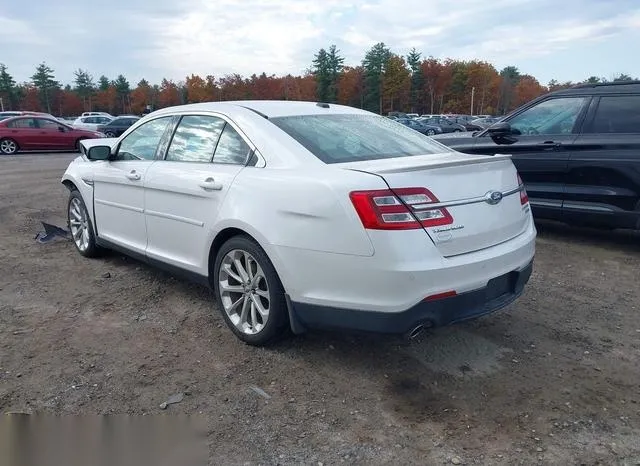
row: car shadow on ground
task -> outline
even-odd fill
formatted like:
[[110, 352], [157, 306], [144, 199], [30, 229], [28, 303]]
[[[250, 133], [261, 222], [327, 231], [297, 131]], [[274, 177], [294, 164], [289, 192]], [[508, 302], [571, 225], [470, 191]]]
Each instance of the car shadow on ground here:
[[545, 239], [567, 241], [576, 244], [580, 244], [624, 251], [636, 253], [640, 252], [640, 231], [628, 230], [612, 230], [572, 226], [557, 222], [547, 221], [536, 221], [536, 227], [538, 231], [538, 238]]

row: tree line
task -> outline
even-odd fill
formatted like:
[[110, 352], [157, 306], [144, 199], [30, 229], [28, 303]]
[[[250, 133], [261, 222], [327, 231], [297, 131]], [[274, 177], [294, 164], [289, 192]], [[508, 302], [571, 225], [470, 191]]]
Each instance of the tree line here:
[[[551, 81], [544, 86], [533, 76], [522, 73], [514, 65], [498, 70], [490, 63], [480, 60], [468, 61], [425, 57], [414, 48], [405, 56], [394, 53], [382, 41], [369, 49], [358, 66], [348, 66], [335, 45], [320, 49], [314, 56], [309, 69], [299, 76], [289, 74], [284, 76], [262, 74], [245, 77], [233, 73], [222, 77], [190, 75], [178, 82], [164, 78], [159, 84], [151, 84], [144, 78], [133, 87], [122, 73], [113, 80], [104, 75], [96, 79], [88, 70], [75, 70], [73, 83], [64, 85], [56, 80], [54, 70], [44, 62], [39, 64], [29, 81], [18, 84], [10, 74], [6, 66], [0, 63], [0, 97], [5, 110], [20, 110], [41, 111], [62, 116], [78, 115], [84, 111], [104, 111], [114, 114], [141, 114], [148, 105], [154, 109], [180, 104], [213, 101], [259, 99], [303, 100], [345, 104], [383, 114], [394, 110], [424, 114], [439, 114], [444, 113], [503, 114], [547, 92], [572, 86], [578, 83]], [[591, 76], [581, 82], [586, 83], [608, 82], [606, 78]], [[609, 79], [615, 81], [633, 80], [631, 76], [619, 74]]]

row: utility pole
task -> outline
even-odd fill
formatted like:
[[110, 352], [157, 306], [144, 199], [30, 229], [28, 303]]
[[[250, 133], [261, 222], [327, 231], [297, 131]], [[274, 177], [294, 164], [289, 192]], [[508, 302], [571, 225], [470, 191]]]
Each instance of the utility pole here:
[[0, 111], [3, 111], [4, 113], [4, 109], [3, 100], [0, 96]]
[[475, 87], [472, 87], [471, 99], [471, 103], [470, 114], [472, 117], [474, 114], [474, 103]]

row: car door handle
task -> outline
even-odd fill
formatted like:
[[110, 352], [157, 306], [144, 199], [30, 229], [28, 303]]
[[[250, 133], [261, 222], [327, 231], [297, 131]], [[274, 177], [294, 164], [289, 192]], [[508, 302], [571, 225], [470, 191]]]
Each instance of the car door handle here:
[[206, 191], [215, 191], [222, 190], [223, 187], [222, 184], [215, 182], [214, 178], [209, 177], [199, 184], [200, 187]]
[[141, 175], [139, 174], [134, 170], [133, 170], [126, 175], [129, 180], [131, 180], [136, 181], [141, 179]]
[[537, 145], [540, 147], [544, 149], [545, 150], [553, 150], [558, 148], [562, 146], [562, 143], [553, 141], [546, 141]]

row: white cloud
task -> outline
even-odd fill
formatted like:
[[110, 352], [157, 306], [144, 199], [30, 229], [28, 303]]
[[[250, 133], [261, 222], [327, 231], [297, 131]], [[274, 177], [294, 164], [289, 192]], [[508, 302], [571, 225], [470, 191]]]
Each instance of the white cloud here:
[[[530, 74], [563, 80], [584, 78], [581, 74], [624, 72], [640, 76], [640, 64], [628, 58], [628, 48], [640, 40], [640, 7], [637, 0], [511, 0], [402, 0], [181, 0], [119, 0], [109, 3], [96, 3], [85, 0], [67, 0], [63, 10], [54, 2], [47, 2], [28, 12], [18, 4], [4, 5], [0, 20], [1, 58], [18, 80], [28, 79], [37, 64], [44, 60], [57, 71], [58, 79], [69, 82], [78, 67], [87, 68], [96, 75], [105, 74], [111, 77], [123, 72], [134, 83], [144, 77], [156, 83], [163, 77], [179, 80], [192, 73], [220, 76], [231, 73], [300, 73], [309, 66], [318, 48], [336, 44], [350, 65], [359, 64], [369, 47], [382, 41], [395, 52], [405, 54], [414, 46], [426, 56], [489, 60], [499, 67], [513, 64]], [[595, 49], [606, 52], [596, 58], [588, 54]]]

